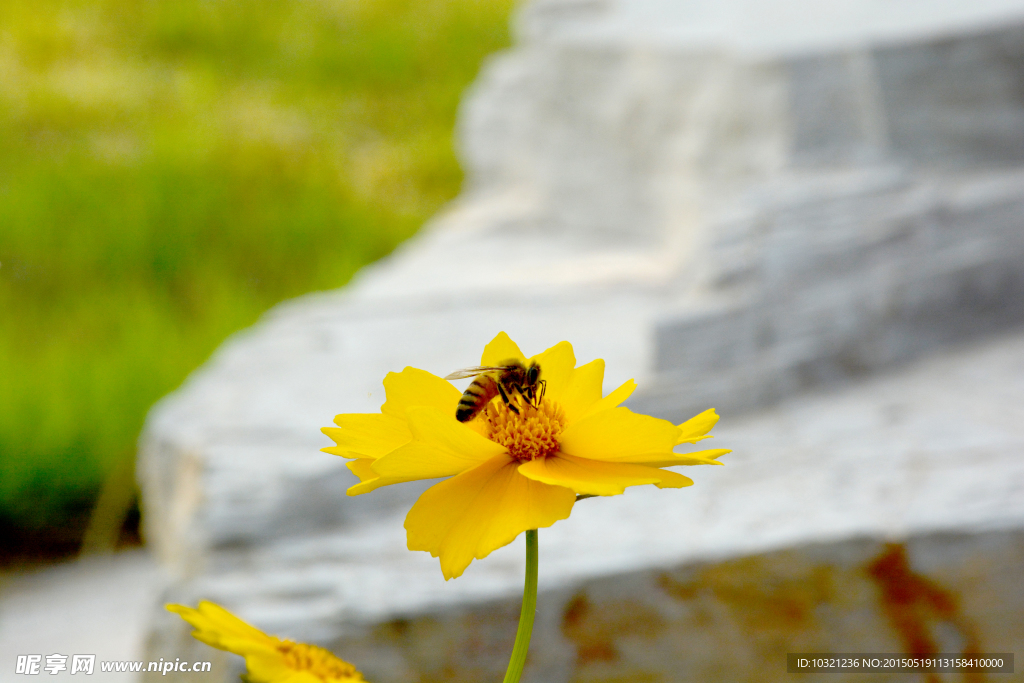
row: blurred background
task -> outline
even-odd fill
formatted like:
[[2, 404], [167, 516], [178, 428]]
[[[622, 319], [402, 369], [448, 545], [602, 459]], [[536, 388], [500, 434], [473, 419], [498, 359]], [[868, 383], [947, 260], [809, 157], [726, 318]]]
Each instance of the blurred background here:
[[269, 307], [287, 297], [344, 285], [357, 269], [389, 252], [459, 191], [462, 175], [453, 150], [454, 117], [463, 91], [474, 77], [484, 56], [507, 45], [511, 0], [224, 0], [4, 0], [0, 16], [0, 565], [68, 557], [86, 544], [138, 543], [134, 464], [137, 438], [149, 406], [181, 383], [229, 334], [254, 322]]

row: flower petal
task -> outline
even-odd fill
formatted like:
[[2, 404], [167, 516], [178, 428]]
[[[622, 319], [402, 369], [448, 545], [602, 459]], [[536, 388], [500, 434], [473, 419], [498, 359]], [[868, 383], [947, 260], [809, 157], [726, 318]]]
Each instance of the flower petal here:
[[530, 358], [539, 364], [541, 370], [540, 377], [546, 384], [545, 397], [558, 401], [564, 392], [576, 365], [576, 361], [572, 346], [567, 342], [563, 341]]
[[352, 486], [347, 491], [347, 495], [351, 496], [360, 495], [388, 485], [417, 480], [421, 477], [382, 477], [371, 468], [375, 458], [361, 458], [347, 462], [348, 468], [360, 479], [360, 483]]
[[404, 481], [450, 476], [474, 467], [491, 458], [505, 454], [506, 448], [482, 436], [479, 432], [456, 420], [453, 413], [443, 413], [436, 408], [415, 406], [409, 408], [406, 413], [413, 436], [412, 441], [374, 461], [371, 469], [382, 477], [400, 478]]
[[365, 483], [372, 480], [379, 478], [378, 474], [372, 470], [371, 466], [376, 458], [361, 458], [352, 460], [346, 464], [348, 468], [354, 475], [358, 477], [361, 483]]
[[526, 362], [526, 358], [516, 343], [512, 341], [506, 333], [502, 331], [490, 342], [486, 345], [481, 358], [481, 366], [497, 366], [510, 359], [516, 359], [522, 362]]
[[732, 451], [727, 449], [715, 449], [717, 450], [698, 451], [690, 453], [678, 453], [671, 451], [666, 451], [631, 454], [612, 460], [616, 462], [640, 464], [657, 467], [709, 464], [722, 464], [713, 459]]
[[651, 453], [628, 461], [655, 467], [665, 467], [699, 465], [722, 465], [722, 463], [714, 459], [732, 451], [728, 449], [716, 449], [686, 453]]
[[381, 413], [404, 419], [407, 408], [414, 406], [431, 406], [454, 415], [462, 393], [449, 382], [426, 371], [407, 366], [401, 373], [388, 373], [383, 382], [388, 400], [381, 407]]
[[[268, 683], [325, 683], [325, 679], [309, 671], [295, 671], [286, 678], [280, 679], [268, 679]], [[348, 677], [341, 679], [336, 678], [326, 679], [330, 683], [340, 683], [347, 680], [355, 680]]]
[[689, 443], [695, 443], [700, 440], [713, 437], [707, 434], [719, 420], [714, 408], [705, 411], [679, 425], [682, 432], [676, 444]]
[[283, 668], [284, 664], [276, 648], [278, 641], [274, 644], [260, 643], [247, 639], [218, 635], [211, 638], [209, 632], [193, 633], [193, 637], [214, 647], [248, 658], [254, 656], [260, 656], [280, 661]]
[[[196, 629], [195, 637], [199, 638], [199, 634], [207, 633], [209, 637], [223, 637], [247, 640], [273, 647], [279, 641], [243, 621], [219, 605], [208, 601], [200, 601], [195, 609], [184, 605], [176, 604], [166, 604], [165, 608], [169, 611], [177, 614]], [[220, 646], [204, 640], [215, 647]]]
[[526, 478], [517, 471], [517, 462], [505, 455], [491, 459], [427, 490], [409, 512], [405, 523], [409, 550], [426, 550], [439, 559], [445, 580], [460, 576], [473, 559], [482, 559], [494, 550], [511, 542], [524, 530], [546, 527], [568, 517], [575, 501], [575, 494], [567, 488], [552, 486]]
[[627, 462], [633, 455], [663, 452], [669, 454], [675, 445], [680, 429], [670, 422], [649, 416], [634, 413], [623, 406], [611, 409], [588, 413], [586, 417], [570, 425], [559, 438], [561, 452], [584, 458], [614, 462]]
[[682, 488], [690, 486], [694, 484], [693, 480], [688, 477], [672, 471], [663, 469], [657, 470], [665, 475], [661, 481], [654, 484], [658, 489], [670, 488]]
[[566, 417], [566, 424], [571, 424], [586, 414], [591, 406], [601, 399], [605, 366], [603, 359], [597, 359], [573, 370], [565, 387], [558, 397], [558, 402]]
[[256, 683], [294, 683], [293, 677], [299, 672], [287, 666], [282, 655], [278, 652], [272, 653], [254, 653], [246, 656], [246, 680]]
[[322, 428], [322, 432], [333, 440], [338, 445], [321, 449], [322, 451], [349, 458], [377, 458], [410, 441], [412, 436], [405, 420], [392, 415], [378, 414], [338, 414], [334, 421], [339, 426]]
[[166, 604], [166, 609], [179, 615], [197, 629], [192, 636], [213, 647], [244, 656], [247, 668], [245, 679], [257, 683], [321, 683], [326, 680], [317, 672], [331, 670], [328, 675], [331, 682], [365, 683], [360, 673], [351, 665], [320, 647], [286, 641], [266, 634], [243, 621], [218, 605], [202, 600], [196, 609], [176, 604]]
[[521, 464], [518, 469], [523, 476], [548, 484], [570, 488], [576, 493], [606, 496], [622, 494], [627, 486], [655, 484], [660, 488], [686, 486], [693, 482], [673, 472], [641, 465], [592, 460], [559, 453], [547, 458], [540, 458]]
[[595, 413], [617, 407], [631, 395], [637, 386], [635, 381], [631, 379], [625, 382], [607, 395], [591, 404], [584, 414], [577, 419], [581, 419]]

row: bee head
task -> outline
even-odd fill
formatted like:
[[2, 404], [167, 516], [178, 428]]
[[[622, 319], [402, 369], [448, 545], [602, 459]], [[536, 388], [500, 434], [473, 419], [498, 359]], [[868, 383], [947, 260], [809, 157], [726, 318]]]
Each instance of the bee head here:
[[527, 385], [534, 385], [538, 382], [540, 373], [540, 369], [539, 365], [534, 361], [527, 370]]

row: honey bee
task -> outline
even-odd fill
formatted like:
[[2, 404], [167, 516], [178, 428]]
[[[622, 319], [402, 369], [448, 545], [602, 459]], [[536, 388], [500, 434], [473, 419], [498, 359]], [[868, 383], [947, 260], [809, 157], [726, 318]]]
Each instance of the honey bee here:
[[511, 359], [498, 366], [477, 366], [456, 371], [443, 378], [449, 380], [472, 377], [476, 378], [462, 395], [456, 413], [456, 419], [461, 422], [468, 422], [478, 415], [495, 396], [500, 396], [509, 409], [519, 415], [519, 410], [512, 398], [516, 392], [532, 405], [538, 405], [546, 390], [546, 382], [540, 378], [541, 371], [538, 363], [533, 361], [527, 366], [515, 359]]

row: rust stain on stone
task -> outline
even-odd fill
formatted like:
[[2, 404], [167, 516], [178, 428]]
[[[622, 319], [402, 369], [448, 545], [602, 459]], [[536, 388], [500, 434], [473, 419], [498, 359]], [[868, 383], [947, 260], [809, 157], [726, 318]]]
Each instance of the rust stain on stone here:
[[690, 603], [697, 609], [712, 596], [714, 603], [726, 606], [747, 632], [763, 638], [769, 634], [801, 634], [813, 632], [817, 628], [816, 611], [819, 606], [831, 601], [834, 591], [834, 578], [828, 568], [806, 566], [792, 562], [780, 561], [767, 563], [757, 558], [747, 558], [705, 568], [683, 582], [666, 573], [658, 577], [659, 588], [677, 601]]
[[634, 601], [618, 600], [595, 605], [582, 592], [569, 601], [563, 614], [562, 627], [563, 634], [576, 646], [577, 662], [580, 666], [595, 662], [614, 662], [620, 657], [615, 644], [616, 638], [632, 636], [654, 637], [664, 630], [664, 619], [655, 611]]
[[[881, 554], [867, 565], [867, 572], [879, 588], [883, 611], [893, 628], [898, 634], [907, 653], [924, 656], [938, 654], [939, 647], [934, 635], [934, 627], [944, 622], [954, 626], [964, 640], [963, 655], [968, 656], [980, 654], [981, 650], [975, 631], [960, 613], [959, 600], [955, 594], [927, 578], [913, 572], [902, 544], [888, 543]], [[978, 683], [984, 680], [984, 674], [966, 671], [963, 675], [964, 683]], [[940, 679], [936, 673], [927, 675], [927, 683], [939, 683]]]

